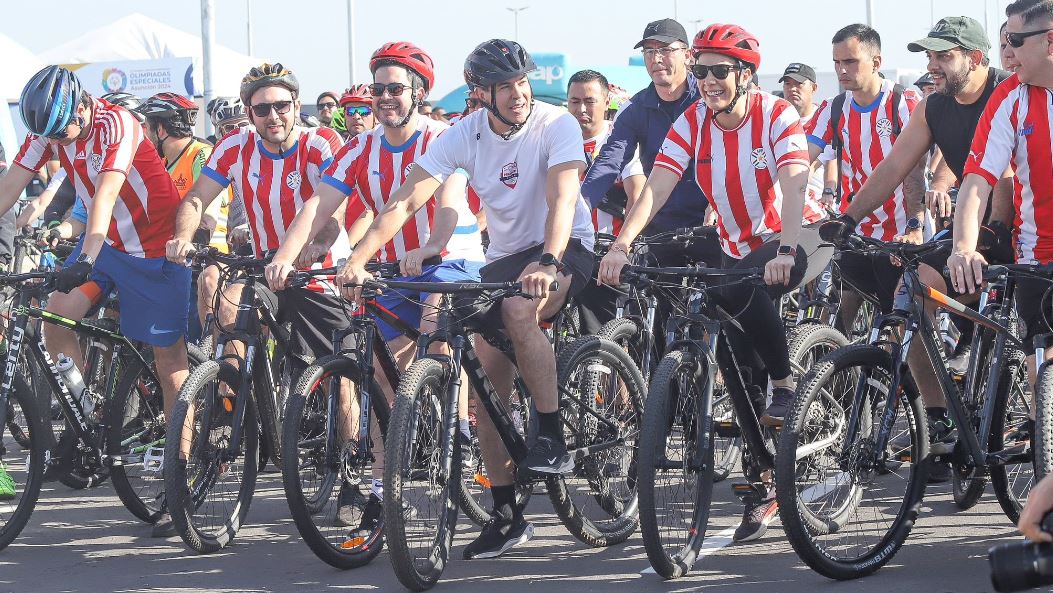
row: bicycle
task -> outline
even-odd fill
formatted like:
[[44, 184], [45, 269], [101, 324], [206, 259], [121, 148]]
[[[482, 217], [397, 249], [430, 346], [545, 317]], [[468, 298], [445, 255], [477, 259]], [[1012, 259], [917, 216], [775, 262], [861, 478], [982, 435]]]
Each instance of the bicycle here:
[[[761, 426], [759, 406], [763, 406], [763, 391], [741, 372], [740, 356], [731, 349], [729, 333], [743, 331], [724, 305], [710, 296], [713, 281], [762, 284], [763, 269], [721, 269], [698, 266], [674, 267], [626, 266], [621, 276], [631, 283], [663, 286], [656, 278], [671, 277], [677, 280], [663, 285], [683, 287], [687, 295], [685, 311], [670, 318], [666, 329], [669, 336], [666, 352], [651, 377], [640, 442], [639, 479], [640, 483], [641, 529], [648, 558], [656, 573], [667, 579], [679, 578], [690, 571], [702, 546], [708, 524], [717, 461], [715, 439], [741, 438], [743, 471], [749, 483], [733, 485], [737, 495], [744, 498], [763, 491], [764, 474], [775, 467], [775, 451], [772, 430]], [[846, 341], [833, 327], [816, 326], [813, 348], [836, 348]], [[722, 389], [734, 415], [733, 421], [716, 407]]]
[[[804, 377], [782, 432], [776, 470], [776, 487], [781, 519], [794, 550], [812, 569], [831, 579], [853, 579], [873, 573], [891, 560], [909, 534], [921, 506], [931, 459], [927, 425], [921, 397], [907, 368], [907, 351], [915, 339], [920, 340], [960, 434], [951, 456], [968, 477], [1015, 464], [1031, 464], [1031, 454], [1016, 447], [1005, 447], [1003, 440], [1009, 390], [1000, 387], [1018, 377], [1018, 366], [1005, 364], [1005, 347], [1024, 348], [1004, 323], [1010, 305], [1003, 301], [995, 318], [974, 311], [920, 282], [917, 270], [923, 256], [946, 247], [947, 240], [921, 245], [891, 244], [852, 234], [848, 239], [848, 248], [889, 254], [901, 260], [905, 274], [890, 314], [876, 316], [868, 343], [849, 346], [828, 354]], [[995, 335], [988, 375], [999, 380], [971, 381], [970, 390], [983, 398], [961, 394], [949, 372], [938, 331], [923, 309], [928, 302], [939, 304], [953, 314], [963, 316]], [[1014, 268], [1010, 266], [991, 266], [984, 275], [997, 282]], [[982, 411], [977, 418], [970, 408]]]
[[[214, 358], [197, 367], [184, 382], [173, 410], [164, 452], [164, 477], [173, 524], [186, 544], [199, 553], [211, 553], [223, 548], [233, 540], [244, 521], [253, 496], [259, 465], [260, 439], [264, 439], [276, 464], [281, 468], [281, 411], [289, 383], [286, 354], [289, 350], [290, 334], [285, 325], [277, 321], [275, 305], [252, 290], [245, 290], [232, 328], [220, 327]], [[242, 273], [251, 289], [252, 283], [263, 283], [263, 269], [270, 259], [251, 256], [223, 255], [211, 247], [195, 252], [193, 259], [224, 263], [216, 298], [216, 309], [223, 296], [223, 287]], [[232, 340], [244, 343], [244, 356], [228, 351], [226, 346]]]
[[[418, 339], [418, 357], [400, 382], [386, 441], [384, 520], [388, 547], [397, 577], [404, 586], [420, 592], [436, 584], [448, 561], [458, 515], [456, 469], [461, 463], [461, 450], [456, 445], [458, 395], [462, 365], [486, 414], [494, 421], [502, 441], [515, 463], [527, 455], [527, 443], [483, 370], [467, 332], [477, 333], [476, 339], [486, 339], [515, 362], [509, 338], [485, 328], [473, 313], [454, 306], [451, 294], [489, 294], [485, 298], [494, 301], [513, 296], [524, 296], [518, 283], [409, 283], [390, 281], [372, 281], [365, 288], [404, 288], [441, 294], [436, 331]], [[566, 440], [576, 467], [571, 476], [516, 476], [516, 483], [544, 480], [558, 516], [572, 534], [589, 545], [604, 546], [626, 540], [636, 528], [635, 487], [630, 462], [642, 406], [643, 380], [623, 350], [611, 342], [608, 357], [620, 380], [630, 387], [626, 408], [597, 401], [594, 392], [574, 392], [560, 388], [560, 408]], [[608, 508], [601, 520], [583, 513], [580, 506], [590, 500]], [[452, 354], [445, 357], [426, 353], [429, 345], [446, 342]], [[530, 394], [521, 378], [516, 380], [516, 389], [526, 397]], [[558, 376], [570, 376], [564, 365]], [[563, 364], [576, 364], [562, 355]], [[572, 424], [567, 418], [588, 420]], [[609, 468], [602, 462], [615, 461]]]
[[[420, 336], [419, 331], [376, 303], [370, 293], [363, 306], [349, 314], [349, 327], [334, 330], [333, 354], [320, 358], [304, 371], [287, 399], [283, 423], [283, 483], [290, 510], [300, 535], [318, 557], [332, 566], [344, 570], [368, 564], [383, 548], [383, 522], [368, 534], [348, 534], [362, 520], [367, 494], [362, 494], [360, 486], [368, 486], [375, 459], [373, 450], [376, 431], [382, 440], [388, 432], [390, 409], [388, 401], [373, 376], [376, 370], [384, 373], [389, 385], [398, 385], [401, 372], [377, 325], [378, 317], [413, 340]], [[296, 272], [288, 283], [290, 288], [302, 286], [313, 276], [336, 274], [335, 269]], [[366, 267], [381, 278], [392, 278], [400, 275], [397, 263], [371, 264]], [[339, 514], [344, 487], [350, 489], [354, 516], [343, 520]], [[433, 265], [440, 262], [425, 260], [424, 265]], [[374, 355], [379, 363], [379, 369], [374, 368]]]

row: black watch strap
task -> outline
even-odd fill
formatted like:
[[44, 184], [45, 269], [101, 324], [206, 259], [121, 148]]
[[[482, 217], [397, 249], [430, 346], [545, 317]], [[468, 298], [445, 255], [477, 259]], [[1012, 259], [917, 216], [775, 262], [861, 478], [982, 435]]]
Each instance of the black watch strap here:
[[562, 273], [565, 268], [564, 264], [551, 253], [543, 253], [539, 259], [539, 264], [542, 266], [554, 266], [558, 272]]

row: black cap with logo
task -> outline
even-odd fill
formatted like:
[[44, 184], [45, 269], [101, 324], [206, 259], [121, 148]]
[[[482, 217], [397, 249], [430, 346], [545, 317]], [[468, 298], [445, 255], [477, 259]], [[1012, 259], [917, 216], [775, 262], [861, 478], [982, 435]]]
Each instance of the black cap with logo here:
[[803, 63], [790, 63], [785, 70], [783, 75], [778, 82], [782, 83], [788, 78], [802, 83], [808, 81], [815, 83], [817, 82], [815, 72], [813, 68]]
[[644, 30], [643, 37], [633, 48], [641, 48], [645, 41], [652, 40], [667, 44], [680, 41], [690, 46], [690, 42], [685, 29], [679, 22], [673, 19], [664, 19], [648, 23]]

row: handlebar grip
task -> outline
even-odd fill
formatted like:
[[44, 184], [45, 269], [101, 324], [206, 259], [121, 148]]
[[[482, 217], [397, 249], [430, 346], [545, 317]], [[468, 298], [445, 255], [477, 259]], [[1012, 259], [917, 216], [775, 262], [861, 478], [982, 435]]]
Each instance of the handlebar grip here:
[[422, 261], [422, 266], [431, 266], [440, 265], [443, 261], [441, 256], [432, 256]]

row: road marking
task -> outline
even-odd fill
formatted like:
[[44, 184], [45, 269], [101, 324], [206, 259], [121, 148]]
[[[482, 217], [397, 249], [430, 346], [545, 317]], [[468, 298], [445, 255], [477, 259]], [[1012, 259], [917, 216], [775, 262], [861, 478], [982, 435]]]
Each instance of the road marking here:
[[[738, 526], [725, 529], [714, 536], [705, 538], [695, 562], [696, 565], [703, 557], [713, 554], [732, 543], [734, 533]], [[655, 570], [650, 566], [640, 572], [641, 575], [646, 574], [655, 574]]]

